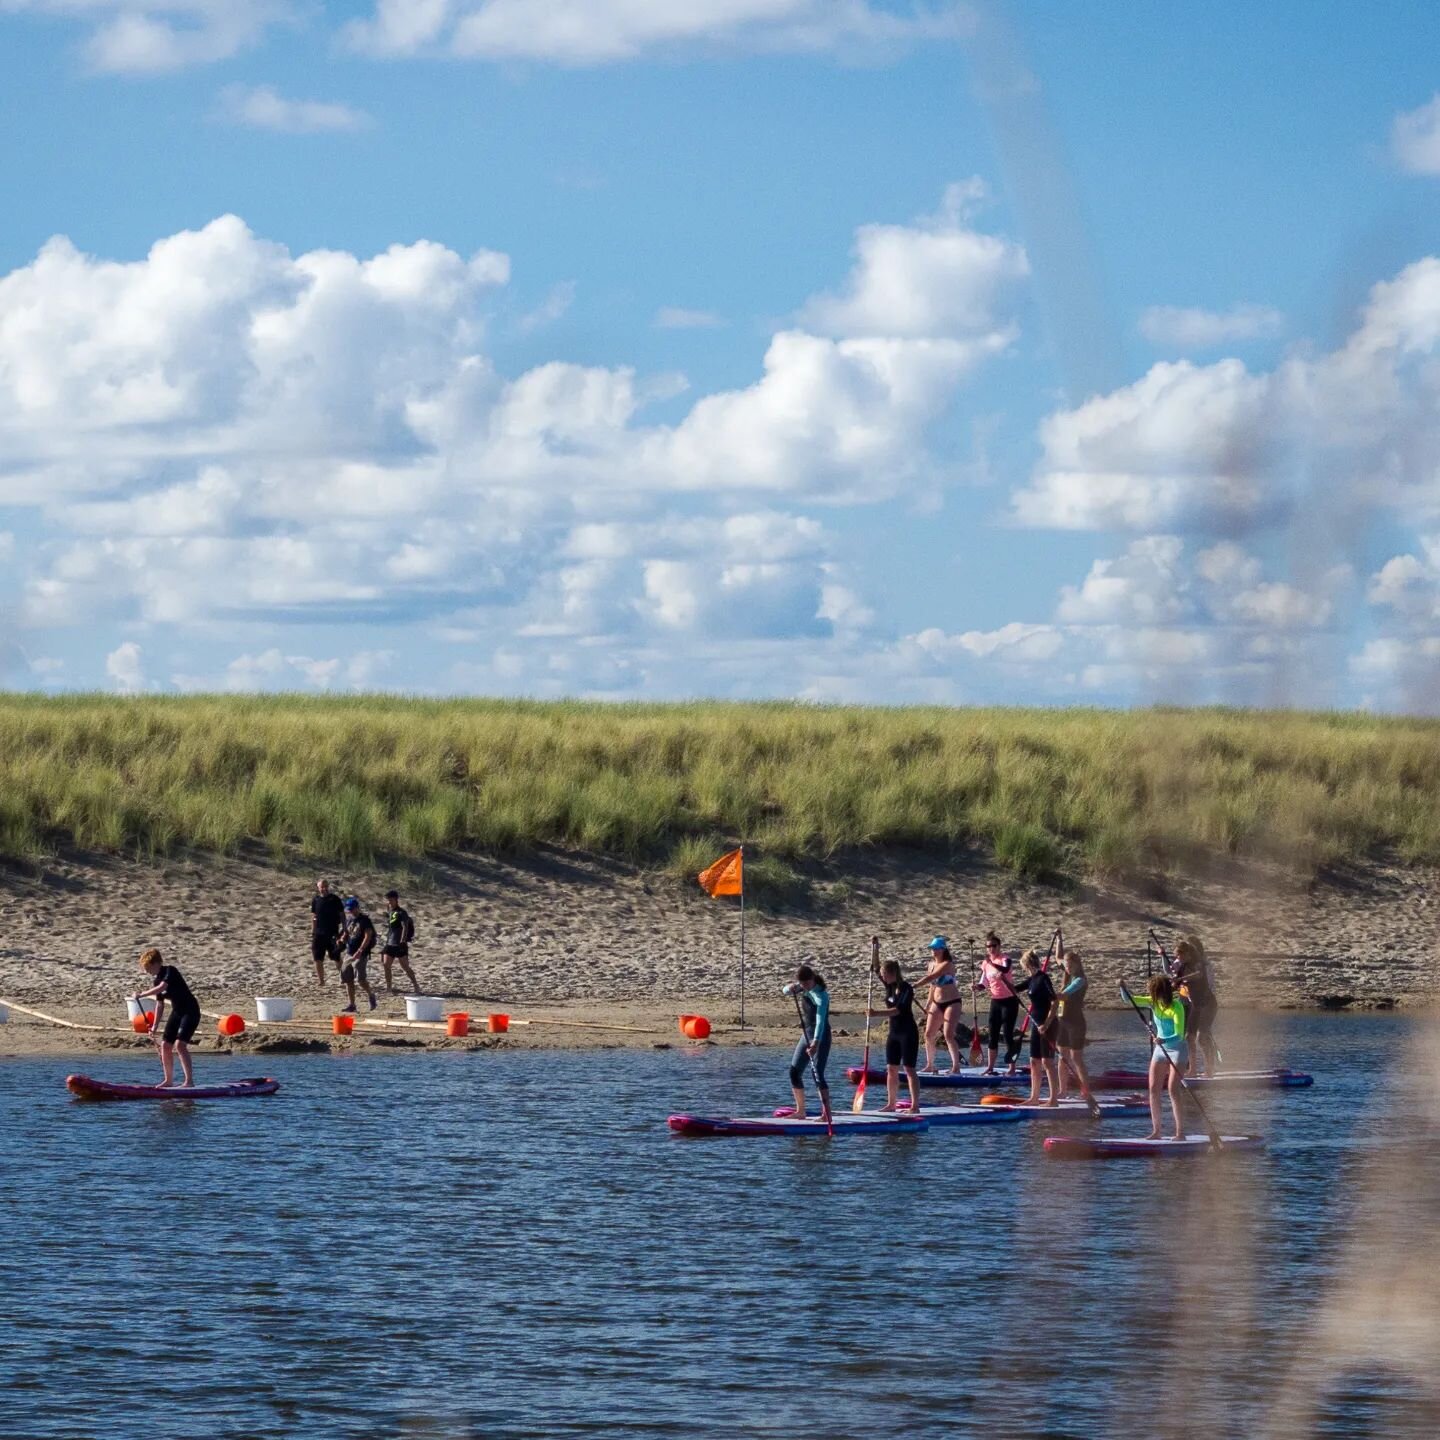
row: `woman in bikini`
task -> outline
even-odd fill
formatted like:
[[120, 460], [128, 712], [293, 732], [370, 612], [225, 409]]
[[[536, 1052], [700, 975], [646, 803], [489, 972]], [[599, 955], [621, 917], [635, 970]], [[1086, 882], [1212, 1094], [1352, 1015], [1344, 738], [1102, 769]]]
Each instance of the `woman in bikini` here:
[[931, 957], [921, 982], [930, 986], [926, 1007], [925, 1042], [925, 1065], [922, 1073], [935, 1073], [935, 1042], [942, 1034], [950, 1056], [952, 1073], [958, 1073], [962, 1065], [958, 1036], [963, 996], [958, 983], [958, 973], [945, 936], [936, 936], [928, 945]]

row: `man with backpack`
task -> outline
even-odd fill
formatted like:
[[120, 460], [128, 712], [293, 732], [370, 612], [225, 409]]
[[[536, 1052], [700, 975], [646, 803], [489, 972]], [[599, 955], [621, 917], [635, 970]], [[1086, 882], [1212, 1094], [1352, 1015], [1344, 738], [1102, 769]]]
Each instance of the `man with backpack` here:
[[413, 993], [419, 994], [418, 981], [409, 961], [409, 945], [414, 940], [415, 928], [412, 916], [400, 905], [398, 893], [392, 889], [386, 894], [387, 910], [387, 928], [382, 954], [385, 987], [389, 993], [394, 993], [392, 969], [396, 961], [410, 981]]

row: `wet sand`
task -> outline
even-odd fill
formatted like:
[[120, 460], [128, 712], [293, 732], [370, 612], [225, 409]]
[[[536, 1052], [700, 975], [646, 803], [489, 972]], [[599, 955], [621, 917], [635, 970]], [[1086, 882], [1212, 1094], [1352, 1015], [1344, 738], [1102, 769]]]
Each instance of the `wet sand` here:
[[[186, 859], [150, 864], [110, 857], [61, 856], [38, 871], [0, 870], [0, 997], [77, 1022], [108, 1027], [101, 1033], [48, 1026], [14, 1013], [0, 1031], [0, 1054], [69, 1053], [148, 1044], [127, 1032], [123, 997], [140, 987], [137, 953], [152, 944], [182, 968], [206, 1011], [243, 1014], [251, 1026], [241, 1048], [308, 1042], [407, 1052], [418, 1045], [554, 1047], [683, 1044], [676, 1018], [683, 1010], [706, 1014], [719, 1044], [783, 1043], [794, 1037], [794, 1016], [776, 992], [799, 962], [825, 972], [835, 996], [838, 1027], [859, 1030], [872, 935], [913, 974], [931, 935], [945, 933], [964, 968], [968, 939], [996, 927], [1013, 953], [1029, 943], [1043, 948], [1056, 924], [1088, 960], [1095, 1004], [1105, 1004], [1119, 980], [1144, 977], [1146, 931], [1200, 933], [1214, 962], [1223, 1005], [1388, 1007], [1429, 1004], [1440, 987], [1431, 869], [1378, 860], [1306, 882], [1258, 863], [1220, 865], [1177, 879], [1056, 887], [1019, 883], [975, 852], [948, 862], [929, 855], [862, 856], [813, 870], [807, 896], [781, 912], [747, 914], [747, 1017], [756, 1028], [738, 1031], [738, 916], [734, 900], [712, 901], [695, 887], [638, 867], [550, 850], [517, 862], [450, 855], [414, 873], [323, 871], [273, 864], [266, 858]], [[476, 1018], [498, 1010], [519, 1018], [635, 1027], [610, 1030], [539, 1024], [452, 1040], [440, 1033], [358, 1026], [352, 1040], [332, 1036], [329, 1020], [346, 1002], [331, 965], [320, 988], [309, 955], [309, 901], [317, 873], [326, 873], [340, 894], [356, 893], [383, 930], [383, 892], [394, 883], [418, 925], [411, 956], [423, 991]], [[289, 996], [308, 1030], [255, 1027], [256, 995]], [[404, 1018], [403, 997], [381, 990], [377, 1017]], [[205, 1049], [217, 1043], [214, 1022], [206, 1019]], [[378, 955], [371, 965], [372, 985], [383, 978]]]

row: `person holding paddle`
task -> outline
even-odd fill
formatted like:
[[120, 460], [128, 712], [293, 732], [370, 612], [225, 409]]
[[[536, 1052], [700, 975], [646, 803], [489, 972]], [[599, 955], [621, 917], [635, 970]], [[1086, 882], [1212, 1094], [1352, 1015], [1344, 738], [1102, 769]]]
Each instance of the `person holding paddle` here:
[[829, 1090], [825, 1080], [825, 1067], [830, 1051], [832, 1036], [829, 1018], [830, 997], [824, 978], [808, 965], [802, 965], [796, 970], [795, 980], [783, 987], [783, 993], [795, 999], [801, 1016], [802, 1034], [793, 1054], [789, 1072], [794, 1099], [794, 1116], [804, 1118], [806, 1113], [805, 1070], [809, 1069], [815, 1081], [821, 1106], [821, 1118], [829, 1124], [831, 1117]]
[[925, 1009], [925, 1060], [924, 1073], [935, 1073], [935, 1042], [942, 1034], [951, 1060], [951, 1073], [958, 1073], [963, 1065], [957, 1038], [959, 1029], [963, 997], [958, 982], [958, 974], [945, 937], [937, 935], [928, 945], [932, 957], [920, 982], [930, 985], [929, 996]]
[[886, 1044], [886, 1076], [887, 1098], [881, 1111], [894, 1113], [898, 1108], [898, 1074], [903, 1068], [909, 1093], [911, 1114], [920, 1114], [919, 1086], [917, 1070], [920, 1036], [914, 1013], [915, 990], [904, 978], [899, 963], [891, 958], [880, 965], [879, 974], [886, 988], [884, 1008], [872, 1008], [867, 1011], [867, 1018], [887, 1017], [889, 1022]]
[[[1058, 1106], [1059, 1086], [1056, 1064], [1056, 1050], [1052, 1036], [1056, 992], [1048, 974], [1043, 970], [1039, 954], [1032, 948], [1025, 951], [1020, 959], [1027, 977], [1015, 987], [1027, 994], [1030, 1025], [1030, 1054], [1031, 1094], [1022, 1104]], [[1041, 1076], [1048, 1080], [1049, 1100], [1041, 1101]]]
[[157, 948], [149, 948], [140, 955], [140, 968], [156, 982], [150, 988], [135, 995], [136, 1005], [145, 998], [156, 998], [158, 1002], [150, 1032], [152, 1036], [162, 1017], [167, 1000], [172, 1008], [159, 1043], [163, 1079], [162, 1088], [173, 1087], [174, 1060], [178, 1053], [182, 1075], [181, 1085], [188, 1088], [194, 1084], [188, 1043], [198, 1027], [201, 1017], [200, 1005], [176, 966], [165, 964], [161, 953]]
[[1087, 1038], [1087, 1023], [1084, 1010], [1084, 997], [1089, 985], [1082, 959], [1077, 951], [1065, 951], [1063, 958], [1063, 983], [1057, 999], [1056, 1040], [1061, 1059], [1059, 1074], [1061, 1099], [1065, 1094], [1067, 1068], [1075, 1075], [1081, 1094], [1094, 1117], [1101, 1113], [1090, 1088], [1083, 1052]]
[[1209, 965], [1198, 937], [1186, 935], [1177, 942], [1170, 968], [1173, 981], [1190, 1002], [1188, 1034], [1194, 1041], [1190, 1074], [1198, 1075], [1203, 1067], [1212, 1077], [1217, 1071], [1217, 1053], [1212, 1030], [1218, 1010], [1218, 1002], [1213, 986]]
[[1147, 997], [1134, 996], [1122, 982], [1121, 989], [1122, 997], [1137, 1009], [1150, 1009], [1153, 1045], [1149, 1069], [1149, 1101], [1152, 1129], [1146, 1140], [1161, 1139], [1161, 1095], [1167, 1088], [1174, 1125], [1174, 1140], [1186, 1139], [1179, 1094], [1188, 1061], [1185, 1009], [1168, 975], [1160, 974], [1149, 979]]
[[991, 997], [988, 1026], [987, 1075], [994, 1075], [1001, 1036], [1005, 1037], [1008, 1074], [1014, 1073], [1020, 1047], [1015, 1035], [1020, 1001], [1009, 978], [1012, 963], [1004, 953], [998, 934], [992, 930], [986, 937], [986, 954], [980, 966], [980, 978], [973, 983], [976, 990], [988, 990]]

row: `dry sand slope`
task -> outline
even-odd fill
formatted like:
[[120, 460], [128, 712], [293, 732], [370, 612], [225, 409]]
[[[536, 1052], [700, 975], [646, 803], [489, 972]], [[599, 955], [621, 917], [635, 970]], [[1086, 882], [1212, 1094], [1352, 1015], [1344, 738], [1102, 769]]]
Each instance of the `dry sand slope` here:
[[[966, 938], [996, 926], [1010, 948], [1044, 943], [1058, 922], [1069, 944], [1087, 954], [1102, 1004], [1119, 977], [1143, 975], [1145, 930], [1196, 929], [1215, 958], [1223, 1004], [1246, 1000], [1269, 1006], [1320, 1004], [1328, 997], [1351, 997], [1359, 1004], [1423, 1004], [1437, 989], [1436, 933], [1430, 902], [1434, 872], [1378, 862], [1306, 885], [1255, 865], [1233, 866], [1162, 887], [1084, 886], [1069, 891], [1016, 883], [977, 853], [952, 861], [890, 854], [835, 864], [815, 876], [808, 900], [780, 914], [749, 913], [751, 1007], [785, 1025], [775, 988], [799, 961], [824, 970], [842, 1003], [862, 996], [871, 934], [880, 935], [883, 952], [916, 962], [932, 933], [946, 933], [962, 957]], [[671, 1033], [675, 1011], [692, 1002], [720, 1021], [735, 1014], [738, 927], [735, 906], [659, 875], [593, 857], [550, 851], [518, 862], [454, 855], [397, 884], [419, 927], [412, 957], [424, 989], [477, 1009], [564, 1004], [564, 1012], [598, 1020], [649, 1020]], [[300, 1014], [326, 1018], [338, 1007], [336, 987], [317, 989], [308, 952], [308, 905], [315, 873], [254, 860], [184, 859], [152, 866], [120, 859], [70, 856], [52, 862], [42, 875], [0, 871], [0, 995], [76, 1018], [114, 1018], [122, 997], [137, 988], [136, 954], [153, 943], [182, 966], [207, 1009], [252, 1009], [255, 994], [292, 995]], [[358, 894], [379, 925], [392, 873], [328, 873], [339, 892]]]

